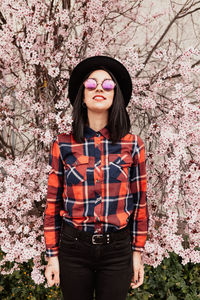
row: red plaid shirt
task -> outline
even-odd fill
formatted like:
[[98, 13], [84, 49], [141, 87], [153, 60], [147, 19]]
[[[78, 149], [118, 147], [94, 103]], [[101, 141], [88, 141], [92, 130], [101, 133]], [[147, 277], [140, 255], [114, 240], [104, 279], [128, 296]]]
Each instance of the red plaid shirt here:
[[98, 233], [112, 232], [121, 229], [126, 226], [130, 219], [131, 233], [133, 237], [132, 250], [143, 252], [148, 230], [149, 218], [146, 193], [147, 184], [147, 180], [145, 164], [145, 146], [140, 136], [129, 133], [125, 136], [117, 143], [113, 145], [109, 139], [109, 132], [107, 126], [97, 132], [85, 125], [84, 132], [85, 141], [82, 143], [77, 143], [73, 138], [72, 133], [68, 134], [60, 134], [55, 137], [52, 143], [50, 153], [49, 162], [51, 169], [48, 180], [47, 201], [44, 216], [44, 232], [46, 248], [46, 257], [58, 256], [62, 218], [71, 226], [83, 231]]

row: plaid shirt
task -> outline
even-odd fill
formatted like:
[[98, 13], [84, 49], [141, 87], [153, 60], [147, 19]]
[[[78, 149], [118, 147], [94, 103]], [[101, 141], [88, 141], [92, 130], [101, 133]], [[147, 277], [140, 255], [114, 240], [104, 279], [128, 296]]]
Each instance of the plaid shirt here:
[[108, 233], [121, 229], [126, 226], [130, 219], [131, 233], [133, 237], [132, 250], [143, 252], [148, 230], [149, 217], [146, 194], [147, 182], [145, 163], [145, 146], [140, 136], [129, 133], [125, 136], [117, 143], [112, 145], [109, 139], [109, 132], [107, 126], [97, 132], [85, 125], [84, 132], [85, 141], [82, 143], [77, 143], [73, 138], [72, 133], [66, 134], [65, 133], [57, 135], [53, 140], [49, 158], [49, 162], [51, 169], [48, 180], [47, 201], [44, 216], [44, 233], [46, 248], [46, 257], [58, 256], [62, 218], [71, 226], [83, 231], [95, 233]]

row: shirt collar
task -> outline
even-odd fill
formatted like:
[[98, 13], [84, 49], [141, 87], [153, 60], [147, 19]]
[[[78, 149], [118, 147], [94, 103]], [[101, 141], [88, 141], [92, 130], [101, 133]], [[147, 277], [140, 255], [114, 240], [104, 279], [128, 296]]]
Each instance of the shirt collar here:
[[84, 137], [87, 139], [91, 138], [95, 136], [96, 136], [97, 132], [100, 132], [102, 136], [103, 135], [106, 139], [109, 139], [110, 135], [109, 134], [108, 126], [106, 125], [105, 127], [98, 131], [93, 130], [93, 129], [86, 125], [84, 127]]

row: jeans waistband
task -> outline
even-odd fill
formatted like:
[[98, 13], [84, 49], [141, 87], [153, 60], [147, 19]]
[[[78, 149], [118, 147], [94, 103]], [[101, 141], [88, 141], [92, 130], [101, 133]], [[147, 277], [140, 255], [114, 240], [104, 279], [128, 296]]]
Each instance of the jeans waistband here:
[[101, 234], [97, 233], [85, 232], [78, 229], [69, 225], [66, 221], [63, 220], [62, 228], [63, 232], [69, 233], [71, 236], [76, 237], [81, 239], [92, 243], [93, 244], [106, 244], [110, 243], [115, 240], [122, 240], [130, 236], [130, 228], [129, 224], [125, 227], [114, 232], [103, 233]]

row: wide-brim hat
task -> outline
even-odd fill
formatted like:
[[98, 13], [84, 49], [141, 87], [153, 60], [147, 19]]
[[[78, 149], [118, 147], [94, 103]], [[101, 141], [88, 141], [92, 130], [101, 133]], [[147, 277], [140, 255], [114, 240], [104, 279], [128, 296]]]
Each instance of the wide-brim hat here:
[[75, 67], [72, 72], [69, 80], [68, 91], [68, 96], [72, 106], [74, 102], [77, 95], [78, 90], [84, 79], [86, 75], [90, 72], [98, 69], [101, 67], [105, 67], [107, 70], [112, 72], [116, 79], [119, 85], [125, 101], [125, 106], [127, 106], [130, 100], [132, 92], [132, 82], [129, 73], [123, 64], [117, 60], [111, 57], [107, 56], [93, 56], [83, 60], [78, 64]]

